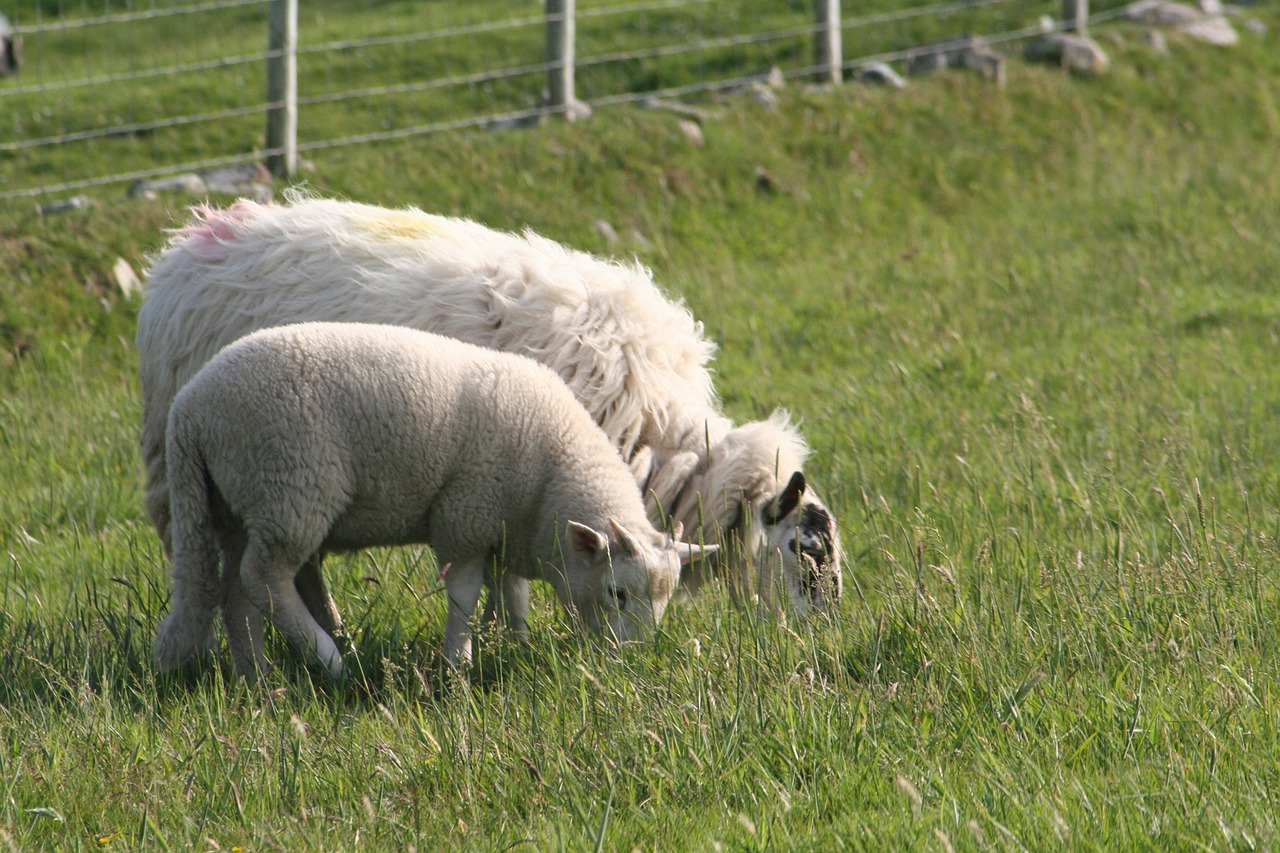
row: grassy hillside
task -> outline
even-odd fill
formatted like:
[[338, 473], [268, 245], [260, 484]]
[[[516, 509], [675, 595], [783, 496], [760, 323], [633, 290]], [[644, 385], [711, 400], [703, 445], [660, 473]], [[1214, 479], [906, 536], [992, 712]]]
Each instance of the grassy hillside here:
[[[1115, 62], [1110, 75], [1091, 81], [1013, 62], [1006, 89], [966, 74], [917, 81], [907, 91], [788, 89], [772, 112], [743, 97], [706, 104], [705, 146], [691, 145], [668, 113], [618, 107], [584, 123], [321, 152], [306, 178], [317, 192], [474, 217], [498, 228], [525, 227], [591, 251], [640, 257], [719, 340], [718, 384], [730, 415], [747, 421], [783, 405], [801, 420], [815, 452], [808, 470], [839, 518], [850, 557], [847, 598], [834, 620], [780, 625], [734, 609], [720, 590], [671, 611], [656, 642], [611, 658], [571, 635], [547, 596], [539, 598], [530, 648], [488, 643], [471, 678], [445, 684], [437, 655], [444, 618], [430, 552], [382, 551], [330, 561], [327, 573], [352, 628], [350, 662], [364, 674], [338, 686], [310, 676], [289, 653], [265, 690], [233, 683], [225, 656], [175, 680], [156, 680], [147, 657], [164, 601], [165, 564], [141, 509], [134, 303], [118, 294], [108, 272], [118, 256], [141, 268], [185, 203], [100, 197], [92, 207], [46, 219], [0, 210], [0, 579], [0, 834], [19, 848], [476, 849], [832, 849], [1273, 848], [1280, 845], [1273, 804], [1280, 777], [1278, 598], [1280, 341], [1280, 66], [1275, 9], [1261, 7], [1272, 33], [1225, 52], [1172, 38], [1167, 56], [1152, 51], [1140, 31], [1116, 26], [1098, 35]], [[597, 219], [623, 236], [607, 243]]]

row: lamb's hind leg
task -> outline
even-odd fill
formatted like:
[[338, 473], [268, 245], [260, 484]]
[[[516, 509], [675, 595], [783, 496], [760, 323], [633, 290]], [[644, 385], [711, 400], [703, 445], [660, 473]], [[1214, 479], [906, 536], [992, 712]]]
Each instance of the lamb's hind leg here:
[[224, 596], [222, 604], [223, 620], [236, 671], [245, 674], [258, 670], [265, 672], [268, 665], [263, 654], [263, 614], [248, 598], [244, 590], [240, 575], [245, 547], [244, 536], [242, 532], [235, 540], [227, 543], [223, 549], [223, 578]]
[[[241, 565], [240, 578], [246, 598], [277, 627], [302, 654], [315, 656], [335, 678], [342, 674], [341, 657], [333, 638], [323, 630], [308, 610], [296, 588], [294, 578], [304, 558], [280, 549], [272, 549], [251, 535]], [[254, 660], [260, 668], [264, 663], [261, 647], [254, 650]]]

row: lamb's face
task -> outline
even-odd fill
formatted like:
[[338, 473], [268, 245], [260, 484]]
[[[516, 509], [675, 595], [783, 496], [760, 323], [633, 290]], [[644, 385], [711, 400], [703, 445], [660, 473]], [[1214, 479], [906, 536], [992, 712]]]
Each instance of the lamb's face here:
[[647, 525], [645, 530], [633, 534], [610, 518], [611, 530], [606, 534], [581, 525], [570, 524], [572, 550], [580, 561], [578, 578], [569, 578], [572, 603], [586, 627], [619, 643], [645, 639], [660, 620], [677, 586], [682, 564], [714, 552], [715, 546], [700, 547], [673, 541]]
[[841, 546], [833, 516], [816, 496], [807, 490], [803, 473], [796, 471], [781, 494], [755, 512], [755, 529], [758, 533], [757, 552], [761, 577], [769, 587], [773, 578], [784, 587], [790, 604], [800, 613], [835, 609], [842, 591]]

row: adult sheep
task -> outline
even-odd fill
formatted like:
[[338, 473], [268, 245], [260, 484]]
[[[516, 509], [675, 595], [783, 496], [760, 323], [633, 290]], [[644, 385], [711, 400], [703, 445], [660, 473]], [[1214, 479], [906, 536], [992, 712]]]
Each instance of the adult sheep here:
[[[169, 521], [164, 449], [167, 410], [179, 388], [224, 345], [258, 328], [310, 320], [380, 323], [417, 327], [482, 346], [527, 355], [554, 369], [609, 436], [640, 482], [653, 521], [674, 518], [697, 540], [728, 545], [713, 562], [737, 595], [757, 591], [768, 602], [777, 584], [800, 612], [832, 608], [841, 593], [841, 549], [835, 520], [800, 473], [809, 449], [784, 412], [758, 422], [736, 425], [720, 412], [709, 367], [715, 348], [685, 306], [664, 296], [645, 268], [598, 259], [527, 232], [519, 235], [498, 232], [470, 221], [346, 202], [292, 196], [286, 205], [263, 205], [243, 200], [224, 210], [200, 208], [152, 262], [138, 328], [144, 415], [141, 443], [147, 470], [146, 509], [165, 542]], [[315, 564], [299, 575], [299, 590], [321, 623], [332, 629], [339, 621]], [[682, 587], [693, 592], [704, 579], [701, 563], [682, 579]]]
[[[419, 543], [431, 544], [442, 564], [449, 602], [444, 651], [453, 664], [470, 658], [470, 620], [489, 569], [549, 581], [566, 607], [586, 626], [627, 642], [658, 621], [679, 579], [680, 564], [704, 553], [698, 546], [674, 543], [650, 524], [635, 480], [602, 432], [553, 371], [531, 360], [404, 327], [315, 323], [266, 329], [235, 342], [207, 364], [175, 398], [170, 414], [166, 448], [172, 511], [172, 611], [159, 628], [154, 652], [158, 668], [170, 671], [203, 646], [221, 606], [237, 668], [244, 675], [268, 667], [261, 648], [264, 613], [300, 651], [314, 653], [335, 677], [343, 667], [334, 639], [315, 620], [295, 588], [294, 577], [309, 556], [321, 551]], [[237, 594], [224, 598], [219, 555], [229, 572], [239, 575]]]

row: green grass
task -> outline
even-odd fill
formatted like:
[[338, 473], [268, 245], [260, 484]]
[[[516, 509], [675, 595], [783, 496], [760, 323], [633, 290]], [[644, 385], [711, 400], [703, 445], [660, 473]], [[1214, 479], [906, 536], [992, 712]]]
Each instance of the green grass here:
[[[348, 682], [315, 680], [284, 647], [271, 652], [284, 665], [264, 689], [236, 684], [224, 653], [171, 679], [156, 679], [147, 658], [164, 603], [165, 563], [142, 511], [133, 304], [115, 293], [107, 272], [117, 256], [141, 266], [184, 203], [97, 197], [95, 206], [42, 221], [14, 208], [0, 211], [0, 579], [0, 838], [20, 849], [645, 849], [1275, 849], [1280, 843], [1273, 799], [1280, 782], [1279, 588], [1280, 241], [1280, 59], [1268, 35], [1226, 52], [1173, 39], [1167, 57], [1150, 52], [1139, 31], [1116, 26], [1098, 34], [1115, 62], [1108, 77], [1087, 81], [1013, 61], [1005, 90], [966, 74], [920, 81], [904, 92], [787, 90], [776, 113], [739, 98], [709, 105], [705, 148], [688, 145], [669, 114], [616, 107], [586, 123], [320, 152], [307, 179], [319, 192], [474, 217], [502, 229], [529, 226], [575, 246], [639, 258], [691, 306], [720, 345], [717, 382], [732, 417], [751, 420], [782, 404], [801, 420], [815, 451], [808, 471], [839, 517], [849, 554], [848, 593], [835, 620], [781, 625], [734, 609], [720, 590], [670, 611], [656, 640], [612, 659], [571, 634], [548, 596], [538, 598], [529, 647], [486, 641], [472, 675], [449, 684], [437, 658], [444, 619], [430, 552], [384, 550], [332, 560], [327, 572], [351, 628]], [[594, 227], [609, 220], [623, 239], [608, 245]]]

